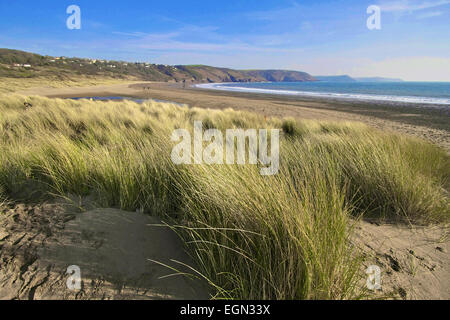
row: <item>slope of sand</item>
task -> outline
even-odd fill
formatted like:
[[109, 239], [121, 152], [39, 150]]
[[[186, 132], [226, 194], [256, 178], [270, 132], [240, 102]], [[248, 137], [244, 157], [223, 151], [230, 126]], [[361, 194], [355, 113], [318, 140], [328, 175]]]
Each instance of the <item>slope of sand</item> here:
[[[176, 235], [168, 227], [160, 227], [161, 222], [156, 218], [134, 212], [126, 212], [115, 209], [96, 209], [81, 213], [60, 204], [44, 204], [33, 206], [17, 205], [14, 209], [1, 210], [0, 219], [0, 299], [193, 299], [206, 299], [210, 297], [206, 284], [202, 281], [180, 276], [161, 278], [174, 272], [148, 259], [171, 265], [181, 271], [193, 272], [172, 261], [176, 260], [194, 266]], [[364, 269], [371, 265], [377, 265], [381, 270], [381, 290], [376, 292], [376, 297], [394, 299], [450, 299], [450, 254], [449, 229], [443, 226], [417, 227], [370, 223], [363, 221], [357, 224], [352, 243], [364, 253]], [[73, 265], [79, 266], [81, 271], [82, 287], [80, 291], [70, 291], [66, 284], [68, 279], [67, 268]], [[365, 286], [365, 277], [360, 286]]]
[[383, 225], [361, 221], [356, 228], [353, 243], [362, 250], [365, 257], [364, 266], [366, 268], [372, 265], [378, 266], [381, 271], [381, 290], [376, 290], [376, 295], [381, 298], [412, 299], [450, 299], [450, 229], [445, 226], [439, 226], [421, 227], [417, 226]]
[[[0, 299], [165, 299], [207, 299], [209, 295], [205, 283], [182, 276], [160, 278], [175, 272], [161, 265], [150, 260], [176, 267], [179, 271], [193, 272], [172, 261], [176, 260], [192, 266], [192, 262], [186, 254], [177, 235], [169, 227], [160, 227], [161, 221], [153, 217], [135, 212], [126, 212], [115, 209], [97, 209], [82, 213], [73, 211], [64, 206], [56, 204], [44, 204], [31, 207], [21, 205], [0, 214]], [[66, 272], [68, 267], [74, 265], [80, 267], [82, 283], [80, 291], [70, 291], [66, 284], [69, 276]]]
[[391, 130], [425, 139], [441, 146], [450, 152], [450, 112], [448, 108], [425, 108], [419, 105], [397, 104], [317, 99], [302, 97], [218, 91], [190, 88], [183, 89], [180, 84], [172, 84], [152, 82], [140, 83], [133, 82], [122, 84], [90, 87], [62, 88], [35, 88], [20, 92], [24, 94], [39, 95], [50, 97], [120, 96], [126, 96], [142, 98], [151, 98], [187, 104], [191, 107], [222, 109], [230, 108], [258, 113], [270, 117], [292, 117], [304, 119], [359, 121], [383, 130]]

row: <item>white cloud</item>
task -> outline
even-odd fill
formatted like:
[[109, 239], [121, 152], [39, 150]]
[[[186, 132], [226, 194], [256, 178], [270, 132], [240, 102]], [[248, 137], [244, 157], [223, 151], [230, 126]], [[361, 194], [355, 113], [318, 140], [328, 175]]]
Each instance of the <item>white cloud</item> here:
[[450, 4], [450, 0], [446, 0], [424, 1], [402, 0], [397, 0], [393, 1], [384, 1], [380, 3], [382, 11], [387, 12], [409, 12], [418, 11]]
[[119, 32], [113, 32], [115, 35], [127, 37], [127, 39], [121, 39], [116, 41], [119, 47], [130, 49], [136, 49], [154, 51], [170, 51], [187, 52], [208, 53], [241, 53], [245, 52], [250, 53], [296, 53], [303, 52], [303, 49], [297, 46], [293, 47], [285, 46], [291, 42], [291, 34], [266, 35], [256, 36], [245, 34], [241, 34], [238, 36], [226, 36], [217, 32], [217, 27], [200, 27], [189, 25], [167, 33]]
[[180, 34], [176, 32], [162, 33], [157, 33], [149, 34], [141, 32], [112, 32], [113, 34], [118, 35], [129, 37], [143, 38], [144, 37], [152, 37], [152, 39], [159, 40], [170, 39], [179, 35]]
[[431, 11], [433, 12], [429, 12], [422, 14], [418, 15], [417, 18], [420, 19], [424, 19], [440, 16], [444, 13], [441, 11]]

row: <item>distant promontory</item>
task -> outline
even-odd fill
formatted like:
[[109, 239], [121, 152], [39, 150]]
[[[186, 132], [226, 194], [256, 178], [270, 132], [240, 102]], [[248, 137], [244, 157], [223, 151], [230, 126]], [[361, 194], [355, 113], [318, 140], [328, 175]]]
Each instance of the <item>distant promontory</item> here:
[[351, 77], [348, 75], [337, 75], [335, 76], [314, 76], [315, 79], [319, 81], [340, 82], [402, 82], [405, 80], [395, 78], [373, 77], [359, 77], [355, 78]]

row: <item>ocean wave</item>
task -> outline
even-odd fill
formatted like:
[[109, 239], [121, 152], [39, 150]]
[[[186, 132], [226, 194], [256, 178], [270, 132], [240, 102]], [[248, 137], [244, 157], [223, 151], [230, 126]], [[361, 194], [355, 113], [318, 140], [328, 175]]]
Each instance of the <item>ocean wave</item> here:
[[403, 96], [385, 95], [363, 94], [342, 93], [324, 92], [297, 91], [291, 90], [262, 89], [258, 88], [238, 87], [225, 86], [227, 83], [210, 83], [206, 84], [197, 84], [195, 87], [206, 89], [239, 92], [270, 94], [313, 97], [328, 98], [353, 100], [374, 101], [396, 102], [401, 103], [429, 104], [440, 105], [450, 105], [450, 99], [442, 98], [423, 97]]

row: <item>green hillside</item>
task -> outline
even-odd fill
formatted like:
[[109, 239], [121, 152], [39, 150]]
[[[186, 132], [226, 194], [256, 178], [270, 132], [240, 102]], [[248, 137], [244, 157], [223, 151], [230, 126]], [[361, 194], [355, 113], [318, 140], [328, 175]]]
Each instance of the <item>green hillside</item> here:
[[278, 82], [283, 81], [315, 81], [312, 76], [304, 72], [280, 70], [237, 70], [200, 65], [179, 65], [173, 66], [140, 62], [131, 62], [76, 58], [44, 56], [37, 54], [8, 49], [0, 49], [0, 77], [23, 78], [43, 77], [48, 76], [64, 77], [84, 75], [89, 76], [97, 76], [117, 78], [128, 78], [133, 77], [140, 80], [153, 81], [171, 81], [178, 82], [182, 81], [197, 82], [249, 82], [272, 81]]

